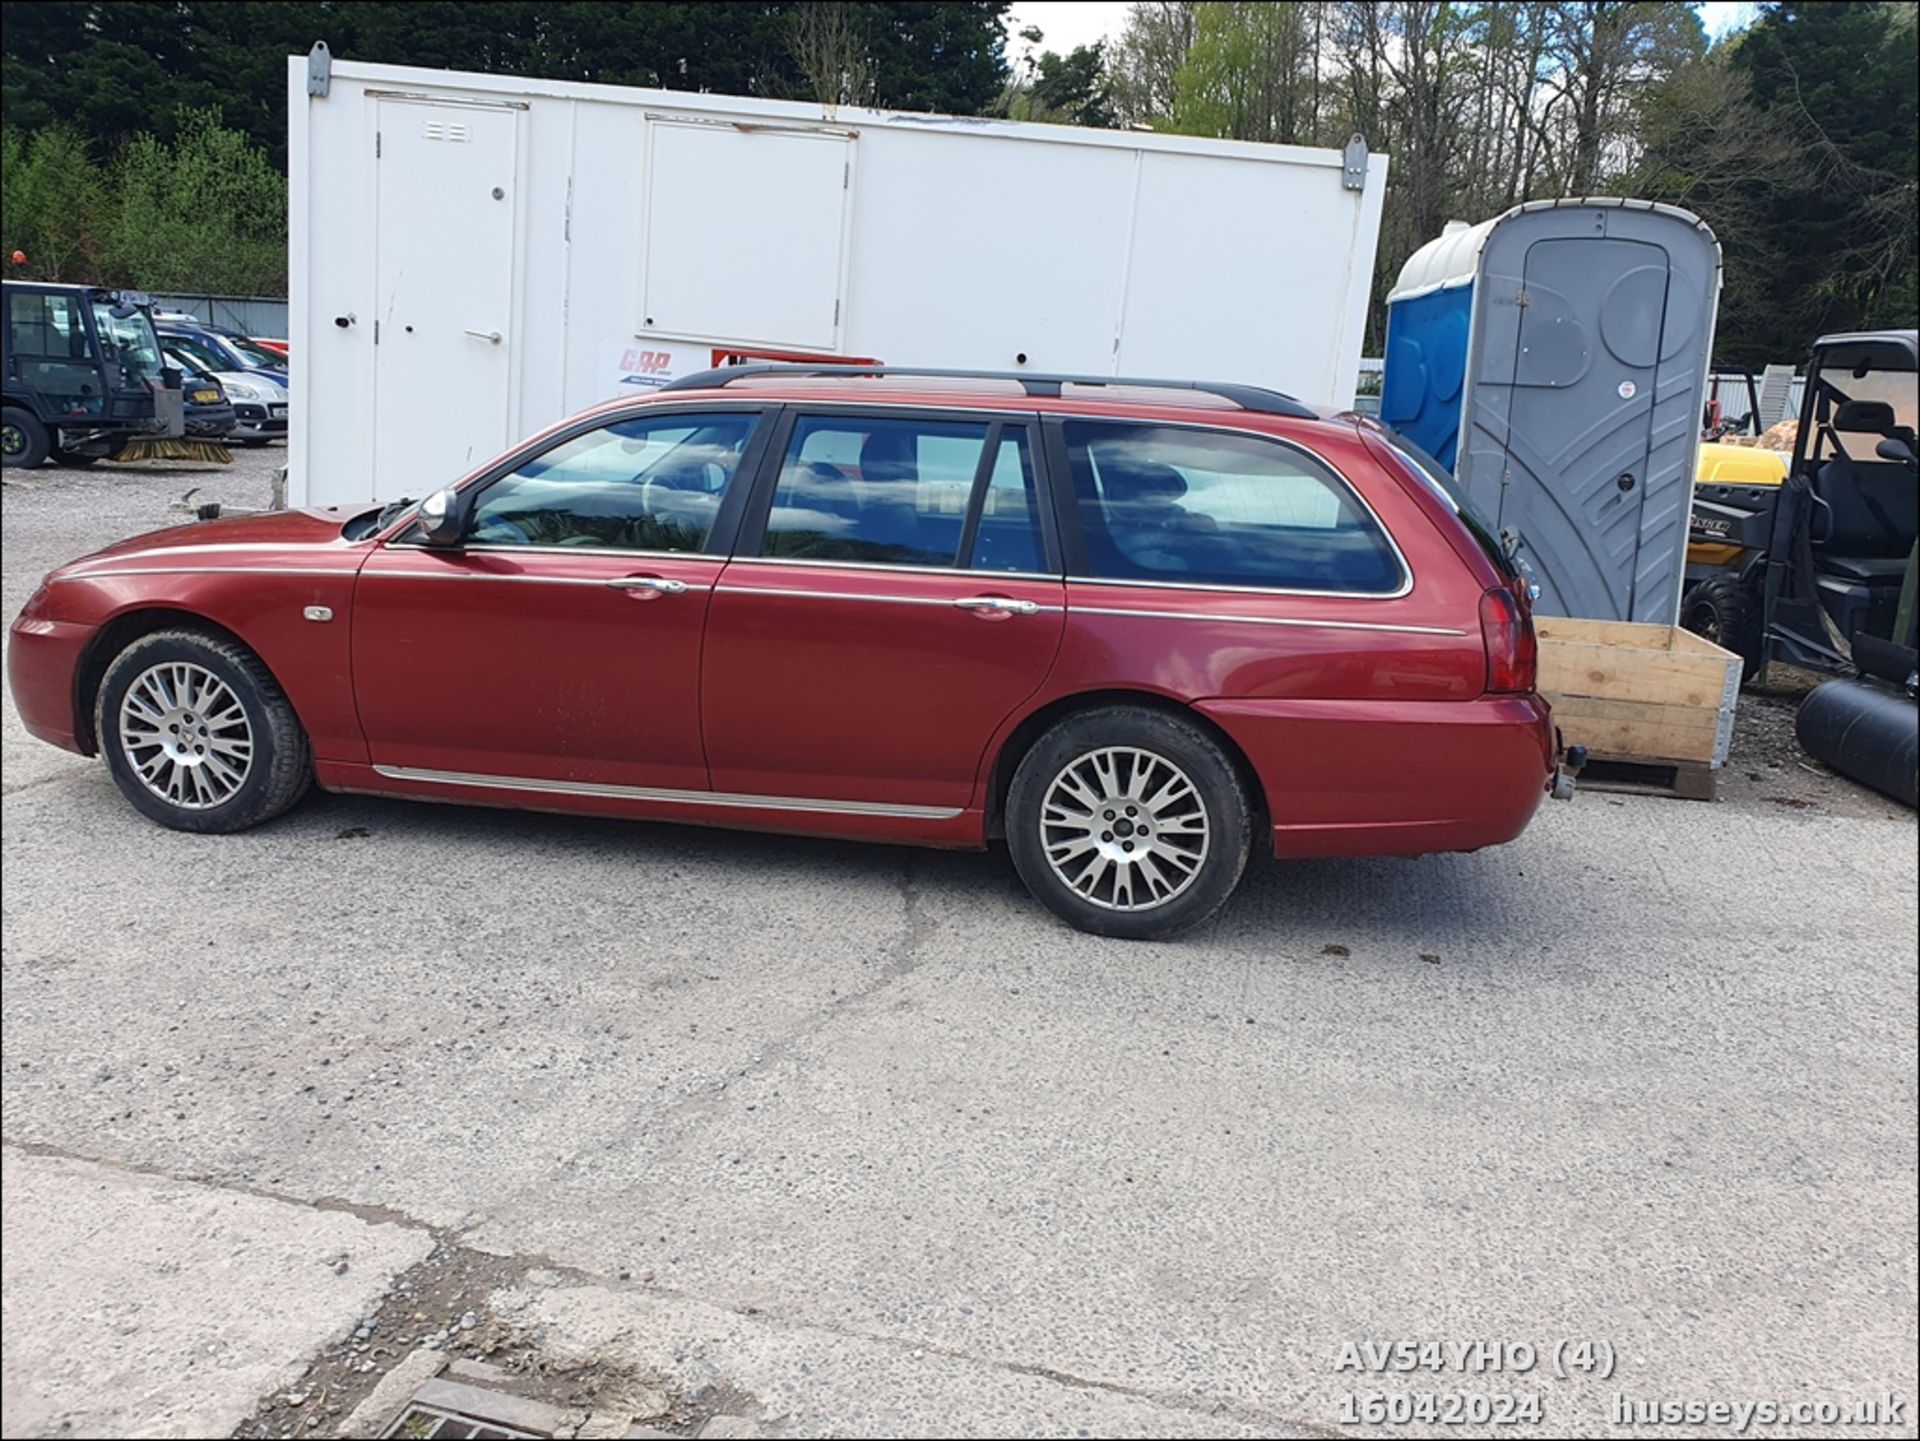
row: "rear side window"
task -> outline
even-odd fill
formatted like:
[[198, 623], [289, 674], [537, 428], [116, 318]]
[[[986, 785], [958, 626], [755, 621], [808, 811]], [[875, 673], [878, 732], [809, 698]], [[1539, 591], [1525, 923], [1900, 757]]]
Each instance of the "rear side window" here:
[[1086, 574], [1101, 579], [1235, 585], [1360, 594], [1393, 594], [1407, 579], [1390, 540], [1348, 485], [1314, 459], [1290, 446], [1243, 433], [1175, 427], [1068, 420], [1062, 427], [1086, 552]]
[[799, 417], [787, 442], [760, 553], [773, 558], [996, 570], [1036, 570], [1041, 563], [1033, 473], [1024, 427], [986, 422], [834, 414]]

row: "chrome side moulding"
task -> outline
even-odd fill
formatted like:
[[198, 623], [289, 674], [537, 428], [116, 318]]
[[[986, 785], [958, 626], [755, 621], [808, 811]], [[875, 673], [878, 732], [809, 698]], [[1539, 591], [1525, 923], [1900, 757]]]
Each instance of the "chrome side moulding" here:
[[376, 764], [371, 769], [387, 779], [535, 793], [729, 808], [777, 810], [807, 813], [947, 821], [962, 815], [962, 808], [913, 805], [897, 803], [778, 797], [721, 792], [668, 789], [466, 773]]

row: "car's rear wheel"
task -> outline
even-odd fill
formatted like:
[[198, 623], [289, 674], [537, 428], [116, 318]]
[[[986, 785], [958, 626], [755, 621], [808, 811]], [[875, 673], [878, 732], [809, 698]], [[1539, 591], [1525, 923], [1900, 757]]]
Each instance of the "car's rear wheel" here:
[[165, 826], [194, 832], [221, 833], [249, 828], [284, 812], [306, 791], [312, 777], [309, 742], [289, 702], [258, 657], [234, 642], [192, 630], [158, 631], [135, 640], [108, 665], [96, 702], [95, 725], [100, 748], [116, 784], [137, 810]]
[[1217, 740], [1199, 725], [1147, 707], [1112, 706], [1068, 716], [1040, 738], [1021, 761], [1009, 790], [1006, 819], [1009, 848], [1021, 877], [1036, 897], [1077, 929], [1127, 939], [1161, 939], [1188, 929], [1212, 916], [1232, 894], [1244, 870], [1251, 846], [1253, 807], [1231, 758]]
[[30, 411], [17, 407], [7, 407], [0, 414], [0, 462], [8, 469], [37, 467], [45, 461], [51, 448], [51, 438], [46, 427]]

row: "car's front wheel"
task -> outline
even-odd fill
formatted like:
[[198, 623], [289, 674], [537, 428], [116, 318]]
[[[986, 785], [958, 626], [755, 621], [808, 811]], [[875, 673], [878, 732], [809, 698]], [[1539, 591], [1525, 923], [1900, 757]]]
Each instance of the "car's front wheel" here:
[[1034, 896], [1077, 929], [1127, 939], [1161, 939], [1188, 929], [1211, 917], [1233, 893], [1252, 847], [1253, 808], [1233, 761], [1215, 738], [1194, 722], [1147, 707], [1112, 706], [1070, 715], [1041, 737], [1021, 761], [1009, 790], [1006, 817], [1009, 847], [1017, 869]]
[[95, 730], [108, 769], [125, 797], [147, 817], [175, 829], [207, 833], [236, 832], [277, 816], [299, 799], [312, 780], [309, 742], [289, 702], [258, 657], [233, 641], [190, 629], [155, 631], [132, 642], [107, 667], [96, 702]]

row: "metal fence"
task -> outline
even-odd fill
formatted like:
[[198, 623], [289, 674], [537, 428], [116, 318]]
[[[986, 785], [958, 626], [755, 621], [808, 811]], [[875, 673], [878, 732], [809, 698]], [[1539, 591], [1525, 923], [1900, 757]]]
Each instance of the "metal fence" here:
[[[1735, 422], [1744, 421], [1751, 408], [1751, 399], [1747, 386], [1747, 377], [1740, 373], [1710, 375], [1710, 397], [1720, 403], [1723, 419]], [[1764, 417], [1769, 425], [1779, 420], [1799, 417], [1806, 377], [1795, 374], [1788, 387], [1784, 405], [1769, 418]], [[1755, 391], [1761, 391], [1763, 377], [1757, 373], [1753, 377]]]
[[151, 297], [156, 309], [190, 313], [207, 322], [229, 328], [250, 336], [285, 338], [288, 334], [288, 300], [278, 298], [154, 293]]

